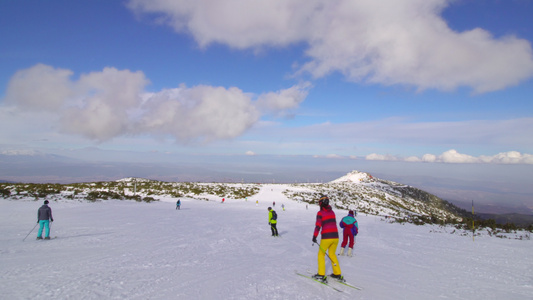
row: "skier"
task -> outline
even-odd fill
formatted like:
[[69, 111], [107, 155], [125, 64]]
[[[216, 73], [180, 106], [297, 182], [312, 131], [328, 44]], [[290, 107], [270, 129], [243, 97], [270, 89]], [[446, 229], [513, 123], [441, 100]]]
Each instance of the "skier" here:
[[333, 272], [330, 276], [342, 282], [343, 278], [336, 254], [336, 250], [339, 238], [335, 214], [329, 204], [329, 198], [326, 196], [322, 196], [319, 201], [320, 210], [317, 214], [315, 228], [312, 240], [313, 242], [318, 244], [317, 239], [319, 232], [321, 232], [321, 241], [319, 245], [318, 258], [318, 273], [313, 276], [316, 279], [324, 282], [328, 280], [325, 274], [326, 270], [325, 260], [326, 250], [329, 254], [327, 256], [331, 259]]
[[275, 201], [273, 201], [273, 207], [275, 207]]
[[223, 198], [221, 203], [224, 203], [225, 199], [226, 198]]
[[277, 223], [277, 213], [270, 207], [268, 207], [269, 215], [269, 225], [271, 226], [272, 236], [278, 236]]
[[343, 242], [342, 240], [340, 255], [344, 255], [344, 251], [347, 243], [349, 247], [347, 255], [352, 257], [352, 252], [354, 245], [354, 237], [358, 232], [358, 225], [357, 221], [354, 216], [354, 211], [349, 210], [348, 215], [342, 218], [340, 223], [340, 227], [343, 228]]
[[282, 206], [283, 211], [285, 211], [285, 207], [283, 203]]
[[43, 205], [38, 209], [37, 217], [38, 217], [37, 223], [40, 225], [37, 237], [37, 241], [42, 239], [42, 235], [43, 227], [45, 230], [45, 240], [49, 240], [50, 238], [50, 221], [53, 222], [52, 211], [50, 207], [48, 205], [49, 201], [45, 200]]
[[179, 210], [180, 210], [181, 202], [179, 198], [176, 203], [176, 209]]

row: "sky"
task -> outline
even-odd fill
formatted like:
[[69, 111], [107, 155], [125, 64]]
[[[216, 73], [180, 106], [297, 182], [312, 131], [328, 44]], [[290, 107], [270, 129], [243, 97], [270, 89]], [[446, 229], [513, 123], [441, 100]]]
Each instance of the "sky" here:
[[[488, 168], [505, 177], [533, 175], [533, 101], [532, 0], [412, 0], [356, 1], [284, 0], [266, 1], [222, 0], [176, 1], [167, 0], [79, 1], [48, 1], [0, 0], [0, 114], [0, 154], [10, 159], [46, 154], [93, 162], [142, 164], [148, 170], [151, 164], [186, 165], [198, 173], [188, 178], [205, 178], [216, 169], [265, 174], [268, 180], [292, 180], [285, 170], [331, 180], [358, 167], [428, 186], [428, 183], [406, 178], [407, 174], [424, 178], [446, 173], [448, 177], [483, 181]], [[1, 175], [12, 179], [37, 178], [5, 163]], [[519, 193], [531, 200], [533, 190], [518, 183]], [[103, 177], [119, 176], [115, 173], [97, 172]], [[236, 180], [246, 176], [231, 174], [225, 177]]]

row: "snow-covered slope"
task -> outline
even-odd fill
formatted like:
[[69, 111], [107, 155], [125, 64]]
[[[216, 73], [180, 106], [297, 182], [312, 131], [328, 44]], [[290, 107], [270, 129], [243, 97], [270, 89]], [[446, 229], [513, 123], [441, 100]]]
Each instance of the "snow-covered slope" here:
[[461, 221], [465, 215], [465, 211], [460, 209], [452, 204], [422, 190], [403, 184], [377, 178], [367, 173], [353, 171], [348, 174], [326, 184], [305, 184], [293, 185], [309, 189], [309, 191], [291, 189], [287, 190], [286, 195], [291, 198], [314, 202], [323, 194], [327, 195], [337, 208], [354, 209], [369, 214], [390, 216], [410, 222], [420, 223], [444, 221], [448, 222]]
[[[35, 241], [36, 230], [23, 242], [24, 238], [35, 224], [36, 212], [42, 201], [0, 199], [0, 290], [2, 299], [375, 299], [530, 299], [533, 292], [533, 257], [531, 253], [532, 241], [500, 239], [483, 236], [475, 237], [450, 234], [454, 229], [450, 227], [388, 223], [381, 218], [360, 213], [358, 217], [360, 232], [357, 238], [354, 257], [340, 257], [340, 267], [348, 281], [362, 287], [362, 291], [346, 289], [340, 293], [295, 274], [294, 270], [315, 272], [318, 248], [311, 243], [317, 206], [287, 199], [283, 192], [293, 187], [286, 185], [263, 185], [256, 195], [246, 199], [227, 198], [223, 205], [219, 197], [204, 195], [204, 201], [183, 197], [181, 210], [175, 210], [175, 198], [162, 197], [159, 201], [150, 203], [113, 200], [90, 202], [59, 198], [51, 202], [55, 221], [52, 226], [52, 235], [58, 238], [48, 241]], [[282, 238], [270, 237], [266, 210], [275, 200], [279, 219], [278, 228]], [[347, 213], [343, 210], [335, 209], [338, 220]], [[285, 212], [279, 207], [285, 204]]]

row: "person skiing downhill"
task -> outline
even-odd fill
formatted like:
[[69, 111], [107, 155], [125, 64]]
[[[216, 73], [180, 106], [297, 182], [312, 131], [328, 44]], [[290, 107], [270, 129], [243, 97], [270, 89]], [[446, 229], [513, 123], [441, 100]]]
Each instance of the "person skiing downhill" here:
[[180, 210], [181, 205], [181, 201], [179, 198], [176, 203], [176, 210]]
[[340, 223], [340, 227], [343, 228], [343, 242], [342, 240], [340, 255], [344, 255], [344, 251], [347, 244], [349, 248], [347, 254], [348, 256], [352, 256], [352, 252], [354, 245], [354, 237], [358, 232], [358, 225], [357, 221], [354, 216], [354, 211], [350, 210], [347, 216], [343, 217]]
[[321, 240], [319, 245], [318, 258], [318, 273], [312, 277], [316, 279], [325, 282], [327, 281], [326, 273], [325, 256], [327, 250], [330, 260], [331, 258], [333, 273], [329, 276], [341, 281], [344, 279], [341, 273], [341, 269], [339, 265], [337, 257], [335, 253], [338, 245], [339, 236], [337, 228], [337, 224], [335, 214], [329, 204], [329, 198], [326, 196], [322, 196], [319, 201], [320, 210], [317, 214], [315, 228], [312, 240], [313, 242], [318, 244], [317, 239], [319, 232], [321, 232]]
[[49, 240], [50, 238], [50, 221], [53, 222], [52, 211], [50, 207], [48, 205], [49, 201], [45, 199], [44, 203], [38, 210], [37, 216], [38, 218], [37, 222], [40, 226], [38, 232], [37, 238], [38, 240], [42, 239], [42, 235], [43, 227], [45, 230], [45, 238], [43, 239]]
[[268, 207], [269, 215], [269, 225], [271, 226], [272, 236], [280, 236], [278, 235], [277, 224], [277, 215], [275, 211], [270, 207]]

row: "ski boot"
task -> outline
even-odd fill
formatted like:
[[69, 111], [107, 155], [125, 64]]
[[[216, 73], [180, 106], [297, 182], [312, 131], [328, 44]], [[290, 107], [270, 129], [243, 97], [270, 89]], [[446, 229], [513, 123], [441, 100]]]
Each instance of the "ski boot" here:
[[42, 240], [44, 238], [40, 237], [37, 237], [36, 240]]
[[340, 254], [338, 255], [343, 256], [344, 256], [344, 248], [341, 248]]
[[311, 277], [314, 279], [320, 281], [324, 283], [327, 283], [327, 276], [323, 275], [316, 274]]
[[347, 255], [351, 257], [352, 257], [352, 250], [354, 249], [350, 248], [349, 249]]
[[331, 274], [330, 273], [330, 277], [331, 277], [340, 282], [345, 282], [345, 281], [344, 277], [340, 274], [339, 275]]

